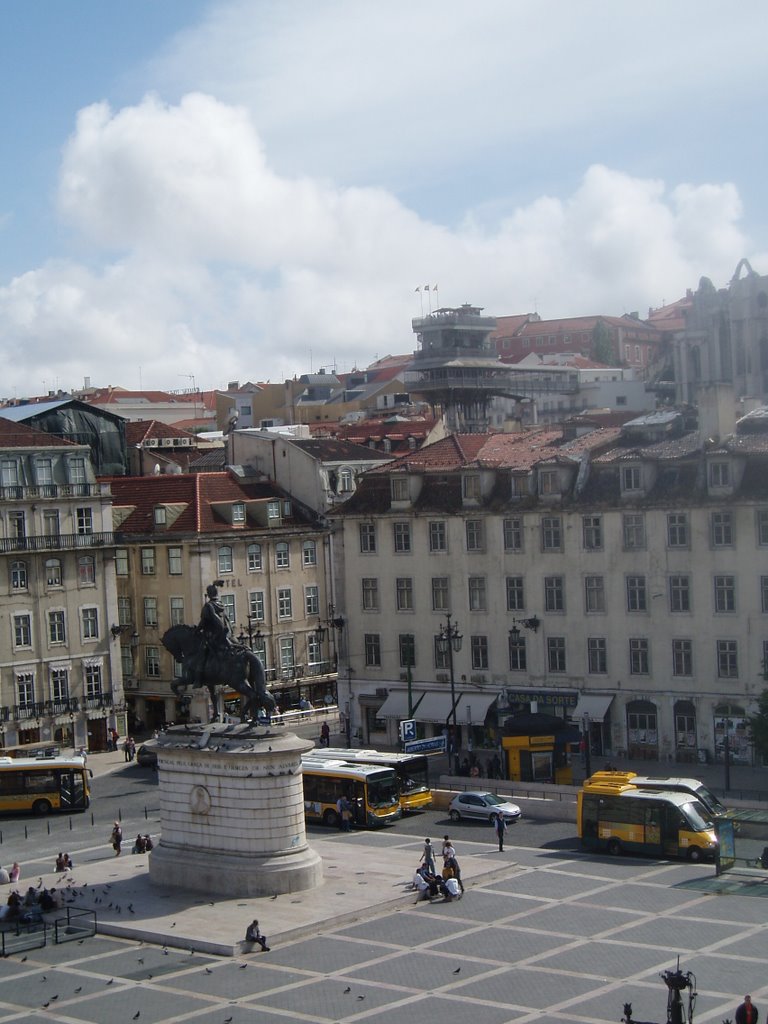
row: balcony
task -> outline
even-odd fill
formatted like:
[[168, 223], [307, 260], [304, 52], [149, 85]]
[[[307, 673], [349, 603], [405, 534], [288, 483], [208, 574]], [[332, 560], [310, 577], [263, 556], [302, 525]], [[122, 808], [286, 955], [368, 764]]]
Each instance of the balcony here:
[[113, 546], [115, 542], [113, 531], [101, 533], [77, 534], [61, 534], [50, 536], [31, 536], [0, 539], [0, 552], [24, 552], [84, 549]]
[[20, 721], [44, 717], [50, 717], [78, 711], [79, 707], [79, 699], [70, 697], [40, 702], [34, 702], [14, 705], [10, 708], [0, 708], [0, 720], [7, 721], [12, 718]]
[[72, 484], [11, 485], [0, 487], [0, 501], [14, 501], [70, 498], [93, 497], [109, 497], [111, 492], [108, 484], [100, 483], [79, 483]]

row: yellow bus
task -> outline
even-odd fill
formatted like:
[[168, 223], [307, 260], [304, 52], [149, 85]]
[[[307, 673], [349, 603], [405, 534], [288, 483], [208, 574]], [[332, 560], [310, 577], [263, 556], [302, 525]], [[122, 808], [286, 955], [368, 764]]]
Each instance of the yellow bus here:
[[340, 818], [336, 803], [344, 796], [351, 804], [352, 824], [360, 828], [373, 828], [389, 823], [401, 817], [398, 780], [393, 769], [368, 765], [351, 765], [340, 760], [317, 758], [309, 754], [302, 756], [302, 766], [305, 816], [307, 821], [318, 821], [328, 826], [340, 826]]
[[642, 790], [630, 785], [601, 781], [593, 782], [590, 778], [577, 795], [577, 830], [584, 849], [604, 850], [613, 855], [623, 853], [645, 853], [657, 856], [682, 856], [694, 861], [715, 856], [718, 840], [709, 814], [700, 802], [688, 794]]
[[432, 795], [428, 779], [428, 759], [426, 755], [394, 752], [381, 752], [371, 749], [349, 748], [330, 748], [320, 747], [311, 752], [311, 757], [343, 761], [350, 764], [366, 764], [393, 768], [398, 779], [400, 795], [400, 804], [403, 814], [423, 809], [430, 806], [432, 802]]
[[29, 812], [43, 816], [53, 811], [69, 812], [86, 810], [90, 802], [89, 778], [92, 774], [81, 757], [45, 757], [25, 758], [0, 757], [0, 813]]

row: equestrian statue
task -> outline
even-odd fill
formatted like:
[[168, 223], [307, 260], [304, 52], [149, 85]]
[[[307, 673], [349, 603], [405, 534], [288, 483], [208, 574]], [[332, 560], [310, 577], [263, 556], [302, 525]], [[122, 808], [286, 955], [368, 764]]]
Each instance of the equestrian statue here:
[[261, 660], [247, 646], [234, 641], [231, 625], [218, 595], [218, 587], [224, 582], [217, 580], [206, 588], [206, 598], [198, 626], [176, 625], [167, 630], [162, 638], [162, 643], [182, 666], [182, 679], [171, 682], [171, 688], [177, 696], [189, 686], [208, 688], [215, 711], [215, 720], [219, 720], [215, 689], [220, 685], [226, 685], [241, 694], [241, 720], [256, 720], [261, 709], [271, 712], [276, 708], [276, 702], [267, 688], [265, 673]]

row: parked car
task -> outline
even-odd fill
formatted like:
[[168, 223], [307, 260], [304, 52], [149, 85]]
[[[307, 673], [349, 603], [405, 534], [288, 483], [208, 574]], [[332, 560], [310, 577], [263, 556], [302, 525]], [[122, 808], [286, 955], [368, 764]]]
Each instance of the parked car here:
[[503, 816], [506, 822], [516, 821], [521, 815], [521, 810], [519, 806], [492, 793], [477, 791], [461, 792], [451, 800], [449, 807], [449, 813], [452, 821], [458, 821], [464, 818], [481, 818], [493, 824], [499, 815]]
[[139, 766], [146, 767], [157, 767], [157, 754], [156, 749], [143, 745], [138, 748], [136, 756], [136, 761]]

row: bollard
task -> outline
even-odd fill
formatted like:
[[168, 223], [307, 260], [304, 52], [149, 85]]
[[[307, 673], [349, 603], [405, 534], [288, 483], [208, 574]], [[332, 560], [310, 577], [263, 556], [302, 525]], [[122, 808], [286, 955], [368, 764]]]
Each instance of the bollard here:
[[69, 821], [69, 830], [72, 831], [73, 827], [72, 820], [70, 816]]
[[45, 824], [47, 824], [47, 834], [50, 835], [50, 823], [49, 821]]
[[24, 829], [25, 840], [28, 839], [28, 832], [27, 827], [25, 824]]
[[93, 828], [95, 823], [94, 820], [94, 815], [92, 811], [91, 814], [91, 825]]
[[144, 809], [145, 820], [148, 820], [148, 811], [146, 805]]

